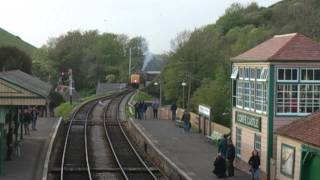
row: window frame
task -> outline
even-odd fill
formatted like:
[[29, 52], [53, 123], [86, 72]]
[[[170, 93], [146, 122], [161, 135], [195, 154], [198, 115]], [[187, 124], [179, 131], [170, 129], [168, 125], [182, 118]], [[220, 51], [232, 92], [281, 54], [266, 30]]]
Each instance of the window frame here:
[[[320, 82], [320, 78], [319, 80], [315, 80], [316, 75], [315, 74], [316, 70], [320, 71], [320, 68], [300, 68], [300, 73], [299, 71], [300, 79], [299, 77], [300, 82], [307, 83], [315, 83]], [[308, 69], [309, 71], [312, 70], [313, 74], [313, 79], [311, 80], [303, 80], [302, 77], [303, 77], [302, 72], [304, 69], [306, 72], [305, 71], [306, 75], [307, 78], [308, 74]]]
[[[295, 174], [294, 169], [295, 169], [296, 153], [296, 148], [293, 146], [283, 143], [281, 143], [280, 161], [280, 172], [281, 174], [290, 178], [293, 179]], [[288, 149], [292, 150], [293, 154], [293, 162], [291, 168], [292, 174], [289, 174], [284, 171], [283, 168], [282, 163], [283, 165], [283, 154], [284, 148], [288, 148]]]
[[[300, 78], [299, 68], [284, 68], [280, 67], [282, 68], [277, 68], [276, 75], [277, 82], [298, 82]], [[289, 80], [286, 79], [286, 70], [290, 70], [289, 69], [291, 70], [291, 79]], [[283, 78], [283, 80], [279, 80], [279, 70], [284, 70], [283, 75], [284, 80]], [[297, 77], [295, 81], [293, 78], [293, 70], [296, 70], [296, 74], [297, 72], [296, 77]]]
[[[263, 81], [263, 82], [267, 81], [269, 74], [269, 69], [267, 68], [262, 68], [261, 71], [259, 78], [255, 79], [258, 81]], [[258, 75], [257, 76], [258, 78]]]
[[[261, 134], [255, 133], [254, 136], [254, 149], [258, 151], [261, 156]], [[258, 150], [257, 145], [259, 145], [260, 146]], [[259, 141], [256, 140], [259, 139]], [[258, 137], [260, 138], [257, 138]]]
[[230, 78], [233, 79], [237, 79], [239, 72], [239, 68], [235, 66], [232, 68], [232, 72]]
[[241, 150], [242, 134], [242, 129], [238, 127], [236, 127], [236, 157], [240, 158], [241, 156]]
[[[275, 111], [277, 116], [288, 116], [292, 115], [305, 116], [320, 110], [320, 84], [308, 83], [310, 84], [297, 84], [283, 83], [279, 83], [276, 87]], [[286, 93], [291, 95], [287, 101], [287, 102], [292, 103], [292, 99], [296, 99], [295, 104], [296, 102], [296, 112], [292, 112], [292, 105], [291, 103], [289, 107], [286, 107], [290, 109], [290, 113], [285, 110], [286, 108], [285, 104], [286, 100], [285, 95]], [[284, 89], [285, 88], [287, 89], [285, 90], [279, 91], [279, 90], [278, 86], [282, 85]], [[279, 94], [279, 92], [282, 92], [282, 101], [280, 101]], [[293, 86], [297, 86], [297, 90], [293, 92]], [[296, 97], [292, 97], [292, 93], [297, 93]], [[278, 111], [280, 110], [277, 108], [282, 108], [282, 111]], [[289, 92], [287, 86], [290, 86]], [[301, 109], [304, 108], [304, 110]]]
[[[235, 96], [233, 96], [233, 102], [234, 100], [233, 107], [234, 107], [251, 112], [257, 113], [258, 114], [262, 114], [267, 115], [267, 109], [266, 105], [267, 101], [267, 91], [268, 89], [267, 82], [269, 75], [269, 68], [261, 66], [257, 67], [255, 66], [249, 67], [251, 66], [233, 66], [232, 70], [231, 79], [233, 79], [234, 83], [233, 87], [235, 91]], [[263, 83], [261, 92], [260, 99], [262, 105], [260, 109], [257, 109], [257, 93], [256, 91], [257, 87], [257, 83]], [[235, 75], [238, 67], [238, 78], [234, 79]]]

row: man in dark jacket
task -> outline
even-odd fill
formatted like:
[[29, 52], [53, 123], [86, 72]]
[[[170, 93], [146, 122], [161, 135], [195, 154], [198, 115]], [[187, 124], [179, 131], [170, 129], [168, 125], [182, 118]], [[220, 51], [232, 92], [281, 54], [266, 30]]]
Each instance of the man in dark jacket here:
[[187, 110], [185, 111], [184, 112], [182, 118], [182, 120], [184, 124], [184, 128], [185, 132], [189, 132], [191, 127], [190, 122], [190, 114]]
[[223, 178], [227, 177], [226, 174], [226, 162], [223, 156], [222, 157], [220, 153], [219, 153], [216, 158], [214, 162], [214, 168], [213, 173], [219, 178]]
[[135, 115], [134, 113], [135, 119], [140, 119], [139, 114], [139, 104], [137, 101], [134, 105], [134, 107], [135, 113], [134, 111]]
[[175, 121], [176, 119], [176, 114], [177, 106], [175, 102], [173, 102], [170, 109], [171, 109], [172, 115], [172, 120]]
[[143, 117], [143, 106], [144, 106], [142, 102], [140, 101], [138, 105], [138, 110], [139, 108], [138, 112], [139, 111], [138, 115], [139, 113], [139, 119], [141, 120]]
[[10, 161], [11, 161], [11, 155], [13, 151], [13, 132], [12, 128], [10, 128], [8, 133], [7, 134], [6, 140], [7, 146], [7, 160]]
[[148, 107], [148, 106], [143, 100], [143, 116], [142, 117], [145, 121], [146, 119], [147, 113], [146, 115]]
[[225, 159], [226, 158], [227, 152], [228, 143], [227, 140], [227, 136], [225, 133], [220, 140], [218, 147], [218, 153], [221, 153], [221, 157], [222, 155]]
[[234, 169], [233, 162], [235, 158], [235, 148], [233, 144], [231, 139], [230, 139], [228, 144], [227, 151], [227, 160], [228, 172], [228, 176], [230, 177], [234, 176]]

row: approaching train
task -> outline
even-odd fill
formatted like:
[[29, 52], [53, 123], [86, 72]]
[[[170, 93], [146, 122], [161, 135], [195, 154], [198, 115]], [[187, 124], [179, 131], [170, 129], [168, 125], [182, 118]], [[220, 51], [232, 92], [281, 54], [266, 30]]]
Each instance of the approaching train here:
[[137, 89], [138, 88], [140, 87], [140, 84], [144, 84], [144, 80], [142, 79], [144, 79], [142, 74], [140, 73], [133, 73], [135, 74], [131, 74], [130, 79], [130, 86], [132, 86], [132, 87]]

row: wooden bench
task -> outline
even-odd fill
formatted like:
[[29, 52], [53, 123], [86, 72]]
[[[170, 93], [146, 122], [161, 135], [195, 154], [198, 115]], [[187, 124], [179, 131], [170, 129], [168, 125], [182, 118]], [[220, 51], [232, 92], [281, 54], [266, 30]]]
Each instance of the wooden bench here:
[[183, 127], [183, 124], [184, 122], [178, 118], [175, 120], [175, 125], [181, 128]]
[[213, 131], [211, 134], [211, 135], [205, 137], [208, 139], [209, 143], [210, 142], [217, 145], [222, 136], [222, 134], [216, 131]]

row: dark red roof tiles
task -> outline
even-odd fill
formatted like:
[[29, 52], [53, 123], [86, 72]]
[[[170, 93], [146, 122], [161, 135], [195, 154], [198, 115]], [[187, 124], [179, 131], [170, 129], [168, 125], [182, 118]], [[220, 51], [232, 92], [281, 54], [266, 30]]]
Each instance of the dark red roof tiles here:
[[281, 135], [295, 139], [317, 146], [320, 146], [320, 112], [316, 112], [308, 116], [295, 121], [276, 130], [277, 134]]
[[231, 59], [233, 61], [271, 61], [269, 62], [276, 61], [311, 61], [320, 60], [320, 44], [305, 36], [301, 34], [297, 33], [291, 34], [277, 35], [270, 39], [243, 53]]

